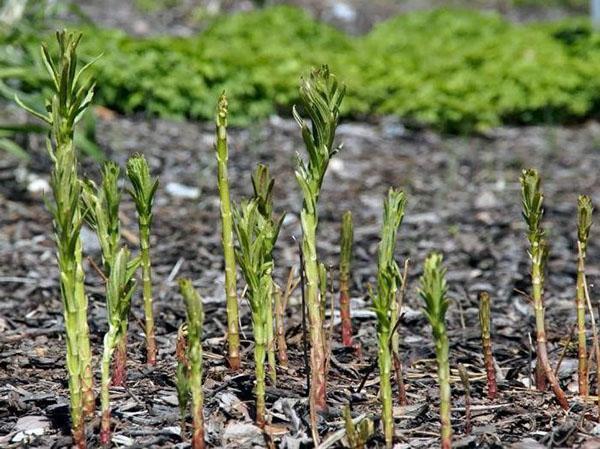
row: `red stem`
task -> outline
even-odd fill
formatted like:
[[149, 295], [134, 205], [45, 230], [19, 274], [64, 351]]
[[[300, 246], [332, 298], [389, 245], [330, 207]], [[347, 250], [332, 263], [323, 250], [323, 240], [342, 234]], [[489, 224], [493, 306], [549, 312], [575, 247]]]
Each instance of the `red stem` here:
[[347, 347], [352, 347], [352, 324], [350, 312], [350, 300], [348, 292], [348, 286], [346, 281], [342, 280], [340, 282], [340, 294], [339, 298], [340, 306], [341, 322], [342, 344]]
[[126, 379], [127, 346], [127, 339], [125, 334], [118, 342], [115, 351], [113, 366], [113, 370], [112, 383], [113, 386], [124, 386]]

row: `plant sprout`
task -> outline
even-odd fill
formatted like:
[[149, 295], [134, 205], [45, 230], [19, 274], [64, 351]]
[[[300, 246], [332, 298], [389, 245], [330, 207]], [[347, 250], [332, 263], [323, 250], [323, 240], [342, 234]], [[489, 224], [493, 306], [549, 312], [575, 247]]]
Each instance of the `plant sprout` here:
[[278, 234], [279, 226], [265, 219], [258, 209], [258, 201], [254, 199], [242, 204], [240, 208], [234, 209], [234, 227], [237, 235], [238, 245], [236, 249], [236, 257], [247, 284], [246, 295], [250, 305], [253, 331], [255, 343], [254, 351], [256, 382], [256, 420], [258, 425], [263, 428], [266, 423], [265, 386], [265, 372], [264, 363], [266, 355], [268, 331], [268, 315], [272, 313], [271, 300], [273, 291], [272, 270], [273, 265], [272, 253]]
[[187, 332], [188, 336], [186, 356], [188, 365], [187, 382], [187, 388], [191, 394], [192, 398], [192, 413], [194, 430], [192, 440], [192, 449], [203, 449], [205, 445], [204, 442], [204, 415], [203, 417], [204, 398], [202, 388], [202, 377], [203, 373], [202, 358], [202, 337], [204, 317], [203, 307], [201, 298], [189, 279], [180, 279], [179, 284], [181, 293], [185, 301], [187, 317]]
[[346, 433], [347, 447], [351, 449], [365, 449], [367, 442], [374, 433], [374, 426], [372, 421], [368, 418], [353, 420], [349, 406], [346, 405], [343, 410], [343, 415]]
[[322, 184], [330, 159], [340, 149], [333, 146], [339, 114], [339, 108], [345, 92], [345, 86], [339, 86], [334, 75], [325, 66], [311, 72], [310, 76], [301, 80], [300, 95], [305, 111], [311, 119], [311, 128], [301, 117], [295, 107], [293, 114], [301, 129], [308, 156], [308, 162], [303, 161], [299, 156], [295, 174], [303, 195], [303, 207], [301, 213], [301, 222], [303, 237], [301, 246], [304, 264], [306, 300], [310, 331], [310, 358], [311, 362], [310, 381], [310, 405], [312, 410], [322, 410], [326, 408], [326, 356], [321, 301], [319, 297], [319, 269], [316, 242], [318, 219], [317, 205]]
[[140, 263], [139, 258], [131, 258], [129, 250], [123, 247], [116, 254], [111, 264], [111, 269], [107, 284], [106, 304], [107, 304], [108, 331], [105, 335], [101, 369], [101, 409], [102, 413], [101, 424], [100, 443], [106, 445], [110, 443], [110, 405], [109, 388], [111, 380], [110, 371], [110, 365], [113, 353], [117, 344], [123, 337], [122, 332], [126, 332], [132, 297], [136, 287], [136, 282], [134, 277]]
[[227, 130], [228, 104], [224, 93], [219, 97], [216, 119], [216, 143], [215, 148], [218, 165], [218, 186], [220, 198], [220, 209], [222, 232], [222, 243], [224, 256], [227, 321], [228, 361], [231, 369], [237, 371], [240, 367], [240, 360], [239, 349], [240, 345], [238, 300], [237, 293], [237, 280], [233, 236], [233, 224], [229, 190], [228, 169], [228, 153]]
[[497, 389], [496, 378], [491, 339], [491, 324], [490, 301], [490, 297], [488, 293], [482, 290], [479, 295], [479, 316], [481, 332], [482, 348], [487, 379], [488, 391], [488, 397], [491, 401], [495, 399], [497, 394]]
[[176, 374], [176, 386], [178, 401], [180, 416], [180, 430], [182, 437], [185, 433], [185, 420], [187, 408], [189, 401], [190, 388], [189, 383], [189, 370], [190, 368], [187, 356], [186, 329], [186, 325], [181, 325], [178, 330], [176, 345], [176, 357], [177, 361]]
[[424, 271], [420, 281], [420, 295], [425, 303], [424, 312], [431, 326], [435, 348], [438, 370], [438, 380], [440, 393], [441, 449], [450, 449], [452, 432], [451, 421], [451, 399], [449, 357], [449, 345], [445, 321], [445, 315], [448, 307], [447, 290], [445, 276], [446, 271], [442, 265], [443, 259], [441, 254], [433, 253], [425, 259]]
[[[273, 216], [273, 195], [274, 179], [271, 177], [268, 165], [262, 164], [258, 164], [256, 169], [252, 176], [252, 184], [254, 192], [254, 198], [256, 202], [258, 211], [268, 224], [266, 230], [278, 234], [282, 222], [284, 218], [285, 214], [282, 215], [278, 223]], [[269, 368], [269, 373], [272, 383], [276, 384], [276, 372], [275, 339], [273, 317], [273, 313], [267, 315], [267, 353]], [[274, 312], [274, 292], [271, 292], [269, 309]], [[274, 242], [273, 237], [276, 241], [277, 236], [270, 235], [266, 237]], [[270, 262], [272, 262], [272, 255], [269, 254]]]
[[[102, 169], [102, 184], [99, 189], [90, 179], [83, 183], [81, 198], [85, 213], [85, 220], [96, 233], [100, 244], [102, 255], [104, 278], [109, 280], [111, 273], [111, 269], [118, 251], [121, 237], [120, 228], [119, 209], [121, 194], [118, 184], [120, 169], [114, 162], [106, 162]], [[126, 373], [127, 347], [127, 336], [128, 320], [124, 319], [121, 323], [123, 328], [119, 334], [119, 339], [117, 343], [112, 381], [114, 386], [123, 386]], [[108, 282], [106, 286], [108, 299]]]
[[342, 221], [340, 251], [339, 284], [340, 295], [339, 298], [340, 306], [341, 324], [342, 344], [347, 347], [352, 347], [352, 325], [350, 307], [349, 285], [350, 279], [350, 272], [352, 255], [353, 235], [353, 224], [351, 211], [346, 211], [343, 216]]
[[152, 291], [152, 272], [150, 252], [150, 232], [153, 217], [152, 210], [155, 194], [158, 187], [158, 179], [152, 179], [147, 162], [143, 155], [138, 154], [131, 157], [127, 162], [126, 173], [133, 187], [128, 191], [136, 205], [140, 241], [143, 297], [145, 322], [144, 329], [146, 339], [147, 361], [149, 365], [155, 365], [157, 352], [155, 336]]
[[66, 360], [69, 382], [71, 422], [74, 445], [81, 449], [86, 447], [84, 415], [92, 416], [94, 409], [92, 364], [87, 317], [88, 300], [85, 294], [80, 233], [83, 218], [80, 203], [81, 186], [77, 175], [77, 155], [74, 143], [74, 128], [92, 101], [94, 85], [91, 81], [83, 81], [82, 76], [91, 63], [77, 70], [78, 61], [77, 50], [81, 35], [61, 31], [56, 34], [59, 47], [59, 56], [57, 62], [51, 57], [47, 46], [42, 45], [42, 59], [49, 74], [54, 93], [46, 102], [47, 113], [41, 113], [23, 104], [19, 99], [14, 98], [23, 108], [50, 126], [48, 146], [53, 166], [50, 183], [54, 202], [50, 207], [57, 247], [57, 258], [60, 274], [60, 288], [65, 324], [67, 353]]
[[397, 231], [403, 219], [406, 200], [404, 192], [390, 189], [384, 203], [383, 223], [381, 233], [381, 238], [378, 248], [377, 292], [373, 295], [373, 307], [377, 317], [378, 353], [378, 359], [380, 378], [380, 397], [382, 405], [382, 417], [386, 447], [391, 448], [393, 444], [394, 427], [392, 405], [392, 389], [391, 385], [392, 371], [391, 336], [395, 323], [393, 311], [399, 286], [401, 282], [401, 275], [400, 270], [394, 258], [394, 252], [396, 247]]
[[578, 196], [578, 223], [577, 242], [578, 254], [577, 277], [576, 300], [578, 331], [578, 376], [579, 394], [586, 397], [589, 393], [587, 357], [586, 328], [586, 308], [585, 285], [585, 263], [587, 243], [592, 222], [592, 215], [593, 209], [591, 198], [585, 195]]
[[559, 383], [549, 362], [546, 341], [543, 294], [545, 264], [548, 256], [548, 247], [544, 231], [541, 225], [541, 220], [543, 216], [543, 195], [540, 188], [540, 178], [538, 172], [533, 169], [523, 170], [520, 180], [522, 189], [522, 198], [523, 216], [528, 226], [528, 239], [530, 244], [529, 255], [531, 263], [532, 296], [536, 322], [537, 344], [537, 362], [543, 371], [559, 403], [566, 410], [570, 409], [566, 396]]

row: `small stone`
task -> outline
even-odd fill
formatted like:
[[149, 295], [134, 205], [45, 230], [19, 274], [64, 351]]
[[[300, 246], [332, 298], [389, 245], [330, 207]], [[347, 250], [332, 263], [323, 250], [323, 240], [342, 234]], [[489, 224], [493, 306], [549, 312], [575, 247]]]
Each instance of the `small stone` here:
[[483, 191], [476, 197], [475, 202], [475, 207], [478, 209], [489, 209], [494, 208], [498, 206], [498, 201], [496, 197], [493, 192], [489, 191]]
[[200, 189], [182, 184], [174, 182], [169, 182], [165, 187], [165, 191], [170, 195], [177, 198], [196, 199], [200, 197]]
[[252, 444], [259, 444], [264, 441], [261, 429], [253, 424], [247, 423], [242, 423], [231, 421], [226, 427], [223, 436], [223, 442], [225, 443], [235, 441], [237, 447]]

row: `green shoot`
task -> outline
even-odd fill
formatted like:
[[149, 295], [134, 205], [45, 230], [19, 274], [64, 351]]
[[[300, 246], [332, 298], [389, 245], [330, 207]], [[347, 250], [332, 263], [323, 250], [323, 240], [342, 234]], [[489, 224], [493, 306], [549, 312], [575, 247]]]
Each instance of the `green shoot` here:
[[349, 285], [350, 281], [350, 272], [352, 255], [353, 235], [353, 224], [351, 211], [346, 211], [343, 216], [342, 221], [340, 251], [339, 284], [340, 295], [339, 298], [340, 305], [342, 344], [347, 347], [352, 347], [352, 325], [350, 307]]
[[189, 401], [190, 388], [189, 383], [189, 362], [187, 358], [187, 349], [185, 325], [181, 325], [178, 330], [176, 346], [176, 357], [177, 361], [176, 374], [176, 386], [180, 416], [180, 431], [183, 439], [185, 432], [185, 421], [186, 413]]
[[549, 362], [546, 341], [543, 294], [545, 264], [548, 256], [548, 247], [544, 231], [541, 225], [541, 220], [543, 216], [543, 196], [540, 186], [540, 178], [538, 173], [535, 169], [523, 170], [520, 180], [522, 189], [522, 198], [523, 216], [528, 226], [528, 239], [530, 244], [529, 255], [531, 263], [532, 297], [536, 322], [537, 344], [537, 361], [539, 369], [545, 373], [545, 377], [550, 385], [559, 403], [566, 410], [570, 409], [565, 393], [561, 388]]
[[[120, 168], [113, 162], [106, 162], [101, 170], [103, 175], [102, 184], [99, 189], [91, 180], [87, 180], [83, 185], [81, 196], [82, 204], [85, 211], [85, 220], [96, 233], [101, 247], [104, 272], [105, 279], [110, 278], [111, 268], [119, 248], [121, 235], [120, 230], [119, 208], [121, 197], [121, 191], [118, 186], [118, 182], [120, 174]], [[122, 320], [123, 329], [120, 333], [120, 338], [117, 344], [112, 382], [116, 386], [122, 386], [125, 380], [126, 372], [127, 348], [127, 334], [128, 320]]]
[[380, 396], [382, 404], [382, 417], [386, 447], [391, 448], [393, 444], [394, 426], [392, 408], [392, 395], [391, 378], [392, 356], [390, 348], [391, 336], [397, 318], [394, 314], [394, 305], [397, 304], [396, 298], [402, 277], [399, 267], [394, 258], [397, 236], [397, 231], [403, 219], [406, 200], [404, 192], [390, 189], [384, 204], [383, 224], [381, 232], [381, 238], [378, 248], [378, 261], [377, 290], [373, 297], [373, 307], [377, 317], [378, 350], [378, 360], [380, 375]]
[[493, 357], [491, 337], [491, 324], [490, 301], [490, 297], [488, 293], [483, 290], [479, 295], [479, 316], [481, 332], [482, 346], [482, 350], [484, 358], [484, 363], [486, 372], [488, 389], [488, 398], [491, 400], [495, 400], [497, 393], [497, 389], [495, 369]]
[[254, 199], [242, 204], [240, 208], [234, 209], [234, 225], [237, 236], [238, 244], [236, 248], [236, 257], [247, 284], [246, 295], [250, 305], [254, 338], [255, 342], [254, 352], [256, 381], [256, 420], [258, 425], [262, 427], [266, 424], [265, 385], [265, 372], [264, 363], [266, 355], [268, 332], [268, 315], [272, 313], [271, 302], [273, 290], [272, 270], [273, 266], [272, 253], [279, 231], [279, 225], [273, 227], [273, 223], [265, 219], [258, 209], [258, 201]]
[[202, 387], [202, 377], [203, 373], [202, 356], [202, 337], [204, 317], [203, 307], [201, 298], [189, 279], [180, 279], [179, 284], [181, 293], [185, 301], [187, 316], [187, 323], [188, 337], [186, 357], [188, 365], [187, 387], [192, 396], [192, 413], [194, 430], [192, 440], [192, 449], [204, 449], [204, 419], [203, 415], [204, 399]]
[[577, 242], [578, 254], [577, 277], [576, 300], [578, 331], [578, 374], [579, 394], [586, 397], [589, 393], [587, 357], [586, 328], [586, 308], [585, 285], [585, 263], [587, 243], [592, 222], [593, 205], [589, 196], [583, 195], [578, 196], [578, 234]]
[[438, 380], [440, 393], [441, 449], [450, 449], [452, 432], [451, 421], [451, 399], [449, 357], [449, 344], [446, 330], [445, 317], [448, 306], [447, 289], [445, 277], [446, 270], [442, 265], [443, 259], [441, 254], [433, 253], [425, 259], [424, 271], [420, 283], [420, 295], [425, 303], [424, 312], [431, 326], [435, 347], [438, 369]]
[[[271, 177], [268, 165], [262, 164], [258, 164], [256, 169], [252, 176], [252, 182], [254, 193], [253, 197], [256, 202], [258, 211], [263, 217], [268, 224], [266, 231], [278, 233], [285, 215], [284, 213], [277, 222], [273, 216], [273, 195], [274, 179]], [[269, 373], [272, 383], [276, 384], [276, 351], [273, 315], [275, 300], [274, 302], [273, 291], [270, 298], [270, 303], [269, 308], [272, 312], [267, 315], [267, 354], [269, 366]], [[272, 235], [267, 238], [273, 239]]]
[[374, 427], [373, 423], [369, 418], [365, 418], [356, 423], [354, 419], [353, 421], [349, 406], [346, 405], [343, 410], [343, 414], [346, 433], [347, 446], [351, 449], [364, 449], [367, 442], [374, 433]]
[[130, 310], [131, 300], [136, 287], [135, 274], [141, 261], [137, 258], [131, 258], [129, 250], [124, 247], [119, 249], [111, 263], [111, 269], [107, 284], [106, 304], [107, 304], [108, 331], [105, 335], [101, 369], [101, 406], [102, 414], [100, 440], [101, 444], [106, 445], [110, 443], [110, 405], [109, 388], [111, 380], [110, 373], [110, 365], [113, 353], [118, 343], [127, 329], [127, 322]]
[[216, 118], [216, 142], [215, 149], [218, 166], [218, 186], [220, 198], [220, 209], [222, 232], [222, 242], [224, 255], [227, 322], [228, 362], [232, 370], [240, 370], [240, 360], [239, 349], [240, 345], [239, 328], [239, 312], [237, 292], [237, 279], [233, 238], [233, 228], [231, 202], [229, 193], [228, 164], [227, 120], [228, 114], [228, 105], [226, 97], [223, 93], [219, 99]]
[[80, 205], [81, 188], [77, 172], [77, 154], [74, 145], [74, 127], [93, 100], [94, 85], [91, 81], [83, 82], [82, 76], [89, 65], [78, 69], [77, 47], [82, 36], [64, 31], [56, 34], [59, 47], [59, 60], [54, 60], [46, 46], [42, 45], [42, 59], [50, 77], [54, 93], [46, 102], [47, 113], [38, 112], [25, 105], [18, 98], [14, 99], [26, 110], [50, 126], [50, 135], [48, 146], [53, 165], [50, 184], [52, 188], [54, 204], [49, 208], [52, 215], [57, 249], [57, 257], [60, 274], [60, 287], [66, 331], [67, 358], [66, 363], [69, 381], [71, 421], [74, 445], [81, 449], [86, 447], [84, 420], [85, 415], [91, 416], [94, 411], [92, 364], [87, 317], [88, 300], [85, 294], [80, 231], [82, 224], [82, 213]]
[[317, 251], [318, 201], [322, 184], [330, 159], [339, 150], [334, 145], [335, 132], [338, 122], [339, 110], [346, 88], [339, 85], [334, 75], [325, 66], [311, 72], [310, 76], [301, 80], [300, 95], [304, 109], [311, 120], [311, 128], [301, 117], [295, 107], [293, 114], [301, 129], [308, 156], [308, 162], [303, 161], [299, 156], [295, 175], [303, 193], [303, 207], [301, 213], [301, 223], [303, 235], [302, 250], [306, 283], [305, 289], [310, 331], [311, 387], [309, 399], [311, 410], [322, 410], [326, 408], [326, 365], [325, 342], [319, 294], [319, 269]]
[[157, 351], [155, 337], [152, 291], [152, 273], [150, 251], [150, 231], [153, 217], [152, 210], [153, 203], [159, 180], [151, 177], [147, 161], [143, 155], [134, 155], [128, 160], [126, 169], [127, 175], [133, 187], [129, 191], [137, 209], [141, 253], [142, 283], [145, 321], [144, 326], [146, 340], [147, 362], [150, 366], [156, 364]]

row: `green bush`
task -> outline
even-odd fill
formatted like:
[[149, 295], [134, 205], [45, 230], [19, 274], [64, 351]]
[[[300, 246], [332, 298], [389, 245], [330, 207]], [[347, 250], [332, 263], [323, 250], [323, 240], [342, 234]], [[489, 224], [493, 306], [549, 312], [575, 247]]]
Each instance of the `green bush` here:
[[[364, 37], [352, 37], [314, 20], [301, 10], [283, 6], [218, 18], [198, 36], [186, 38], [164, 37], [136, 38], [119, 31], [83, 27], [82, 54], [103, 56], [94, 66], [98, 83], [96, 102], [123, 113], [142, 112], [153, 116], [212, 120], [217, 96], [225, 89], [230, 99], [233, 119], [236, 124], [246, 124], [276, 113], [290, 114], [291, 104], [298, 103], [298, 75], [327, 62], [348, 86], [348, 95], [341, 113], [347, 117], [392, 114], [414, 123], [454, 133], [471, 132], [502, 124], [569, 123], [597, 115], [600, 103], [600, 36], [583, 20], [571, 20], [558, 23], [522, 25], [511, 24], [497, 15], [465, 11], [445, 10], [412, 13], [387, 20]], [[35, 78], [20, 80], [20, 88], [25, 91], [39, 89]], [[37, 47], [39, 37], [30, 37], [22, 42], [24, 48]], [[0, 57], [0, 73], [6, 66]]]
[[402, 16], [383, 23], [366, 37], [361, 51], [370, 58], [363, 58], [363, 81], [365, 88], [359, 93], [372, 105], [376, 113], [395, 114], [445, 130], [459, 132], [485, 128], [507, 122], [524, 124], [546, 122], [561, 122], [583, 118], [593, 111], [598, 91], [597, 80], [600, 73], [599, 52], [589, 51], [580, 56], [569, 51], [568, 45], [555, 37], [560, 25], [550, 34], [543, 27], [513, 25], [494, 15], [483, 15], [476, 12], [439, 10]]

